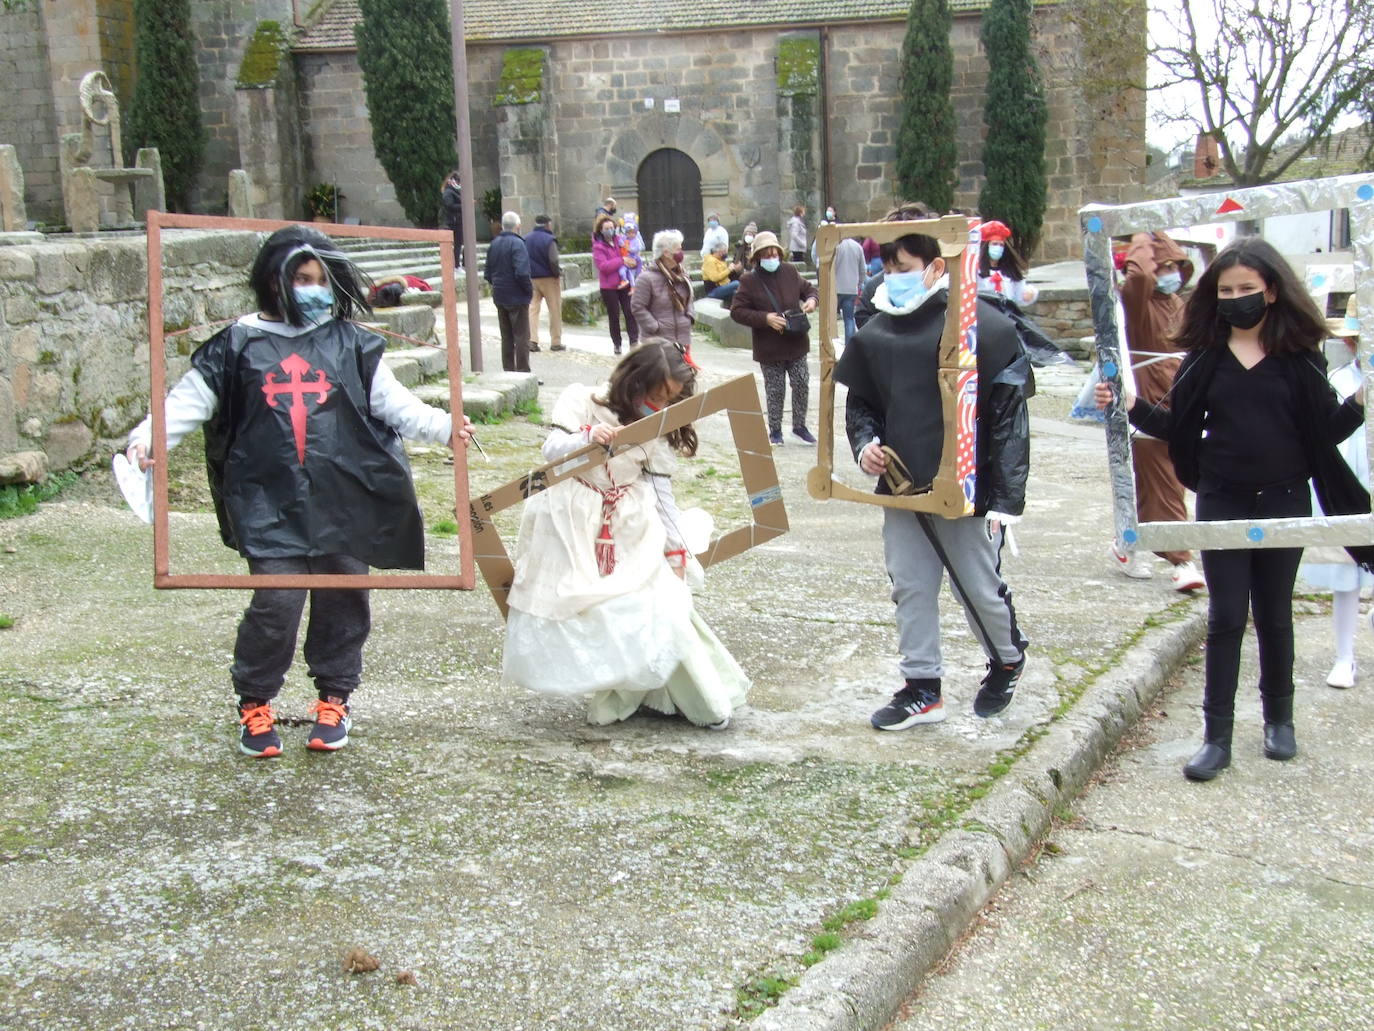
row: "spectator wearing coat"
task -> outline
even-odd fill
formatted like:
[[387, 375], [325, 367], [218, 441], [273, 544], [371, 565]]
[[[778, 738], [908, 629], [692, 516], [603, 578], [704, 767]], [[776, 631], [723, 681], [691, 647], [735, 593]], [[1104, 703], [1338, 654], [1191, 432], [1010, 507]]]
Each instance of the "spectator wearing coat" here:
[[785, 311], [812, 313], [818, 304], [817, 290], [791, 264], [782, 260], [783, 253], [775, 233], [764, 231], [755, 236], [751, 257], [755, 268], [743, 275], [729, 311], [733, 320], [752, 329], [753, 359], [760, 364], [763, 374], [771, 445], [782, 445], [781, 422], [786, 382], [790, 381], [792, 390], [793, 434], [804, 442], [812, 445], [817, 441], [805, 425], [809, 390], [807, 355], [811, 347], [808, 332], [787, 332]]
[[525, 240], [529, 258], [530, 274], [534, 293], [530, 308], [530, 351], [539, 352], [538, 333], [541, 301], [546, 302], [549, 313], [549, 337], [552, 351], [565, 350], [561, 340], [561, 273], [558, 245], [551, 228], [551, 218], [547, 215], [538, 215], [535, 220], [535, 228]]
[[722, 244], [729, 250], [729, 236], [728, 232], [721, 223], [717, 212], [711, 211], [707, 216], [700, 256], [704, 258], [712, 253], [718, 244]]
[[624, 241], [611, 213], [603, 213], [595, 220], [592, 249], [593, 261], [597, 269], [600, 294], [607, 313], [614, 354], [622, 354], [622, 342], [620, 318], [623, 313], [630, 349], [635, 347], [639, 338], [639, 330], [630, 305], [630, 277], [640, 261], [638, 257], [627, 256], [622, 245]]
[[683, 265], [683, 233], [674, 229], [667, 229], [654, 234], [652, 242], [652, 260], [637, 278], [631, 301], [631, 310], [642, 334], [674, 341], [682, 348], [690, 363], [691, 334], [695, 319], [693, 288]]
[[517, 212], [506, 212], [502, 218], [502, 232], [489, 244], [483, 277], [491, 284], [492, 298], [497, 308], [501, 335], [502, 367], [505, 371], [529, 372], [529, 314], [533, 291], [530, 273], [529, 255], [524, 240], [518, 232], [522, 222]]
[[794, 207], [792, 216], [788, 220], [785, 227], [787, 232], [789, 257], [792, 262], [805, 262], [808, 245], [808, 235], [804, 219], [806, 208], [799, 204]]
[[462, 231], [462, 211], [463, 207], [460, 172], [455, 168], [449, 175], [441, 190], [441, 201], [445, 214], [445, 224], [453, 233], [455, 267], [462, 267], [463, 248]]

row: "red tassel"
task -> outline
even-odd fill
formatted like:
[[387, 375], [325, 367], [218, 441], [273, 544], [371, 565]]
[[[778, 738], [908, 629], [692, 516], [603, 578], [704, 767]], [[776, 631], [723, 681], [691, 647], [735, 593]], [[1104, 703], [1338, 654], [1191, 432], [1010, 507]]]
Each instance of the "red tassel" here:
[[603, 521], [600, 532], [595, 543], [595, 554], [600, 575], [607, 576], [613, 573], [616, 564], [615, 543], [611, 531], [609, 521], [609, 512]]

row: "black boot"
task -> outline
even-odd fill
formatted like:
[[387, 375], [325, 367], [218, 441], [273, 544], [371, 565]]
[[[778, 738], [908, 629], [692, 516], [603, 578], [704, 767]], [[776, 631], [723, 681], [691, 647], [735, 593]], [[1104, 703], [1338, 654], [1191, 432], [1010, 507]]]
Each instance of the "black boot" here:
[[1293, 722], [1267, 722], [1264, 727], [1264, 754], [1268, 759], [1284, 761], [1294, 758], [1297, 753]]
[[1204, 743], [1184, 768], [1184, 774], [1187, 779], [1198, 781], [1209, 781], [1230, 765], [1232, 721], [1207, 719], [1205, 728]]

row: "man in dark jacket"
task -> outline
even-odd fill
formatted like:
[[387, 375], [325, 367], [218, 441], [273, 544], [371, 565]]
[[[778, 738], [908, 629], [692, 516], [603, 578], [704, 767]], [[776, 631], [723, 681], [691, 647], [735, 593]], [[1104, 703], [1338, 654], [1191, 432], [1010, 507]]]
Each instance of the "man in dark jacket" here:
[[[991, 305], [980, 301], [977, 310], [978, 401], [974, 515], [956, 518], [884, 507], [884, 547], [896, 610], [904, 687], [870, 720], [877, 730], [899, 730], [944, 719], [938, 600], [945, 572], [989, 663], [974, 703], [975, 714], [985, 718], [1006, 709], [1024, 668], [1027, 641], [1018, 627], [1010, 590], [1000, 575], [1000, 552], [1007, 526], [1021, 519], [1029, 461], [1029, 421], [1025, 402], [1033, 380], [1013, 325]], [[937, 241], [920, 233], [899, 238], [886, 277], [873, 296], [876, 313], [853, 337], [835, 368], [835, 380], [847, 386], [846, 430], [854, 454], [864, 472], [877, 476], [904, 471], [917, 492], [931, 483], [940, 465], [944, 429], [937, 359], [948, 299], [948, 281]], [[882, 478], [877, 493], [892, 494], [887, 478]]]
[[535, 228], [525, 240], [529, 259], [530, 273], [534, 294], [530, 309], [529, 319], [531, 332], [530, 351], [539, 352], [538, 332], [541, 301], [546, 302], [549, 312], [549, 332], [552, 352], [564, 350], [561, 340], [561, 272], [557, 242], [552, 232], [550, 216], [541, 214], [535, 218]]
[[502, 366], [505, 371], [529, 371], [529, 314], [533, 291], [531, 280], [529, 256], [524, 240], [518, 233], [521, 223], [520, 216], [514, 212], [506, 212], [502, 218], [502, 231], [488, 246], [484, 276], [491, 285], [493, 300], [497, 308], [502, 345]]
[[452, 230], [454, 237], [454, 253], [455, 267], [461, 267], [463, 252], [462, 229], [462, 198], [460, 172], [455, 168], [447, 178], [441, 192], [441, 200], [445, 213], [445, 224]]

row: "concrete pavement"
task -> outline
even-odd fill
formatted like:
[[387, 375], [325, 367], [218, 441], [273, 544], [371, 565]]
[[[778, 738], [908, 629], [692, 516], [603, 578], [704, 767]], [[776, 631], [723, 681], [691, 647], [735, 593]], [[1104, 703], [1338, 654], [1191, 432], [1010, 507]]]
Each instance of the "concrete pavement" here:
[[[0, 1023], [46, 1027], [255, 1027], [726, 1028], [782, 995], [752, 1026], [877, 1027], [902, 1000], [934, 943], [953, 940], [988, 895], [1197, 636], [1199, 602], [1178, 598], [1164, 580], [1126, 582], [1104, 564], [1111, 515], [1100, 431], [1063, 422], [1079, 374], [1061, 370], [1043, 376], [1035, 414], [1031, 507], [1005, 571], [1032, 646], [1030, 666], [1006, 715], [982, 722], [969, 711], [983, 661], [951, 598], [945, 597], [947, 723], [896, 734], [872, 732], [866, 718], [899, 685], [876, 508], [811, 501], [803, 487], [815, 450], [790, 442], [776, 452], [793, 531], [711, 571], [699, 608], [755, 680], [748, 707], [719, 735], [664, 719], [588, 728], [576, 703], [515, 694], [499, 683], [501, 625], [487, 593], [379, 592], [353, 744], [334, 757], [308, 753], [291, 725], [284, 759], [254, 763], [236, 755], [225, 672], [242, 593], [152, 591], [149, 537], [102, 479], [25, 519], [0, 523], [0, 612], [16, 620], [0, 639]], [[702, 451], [674, 481], [681, 500], [713, 508], [723, 528], [747, 510], [724, 418], [701, 423]], [[235, 571], [238, 560], [218, 543], [192, 446], [178, 454], [174, 569]], [[566, 353], [534, 355], [545, 413], [568, 382], [603, 378], [613, 362], [604, 332], [565, 327]], [[492, 462], [473, 457], [473, 488], [493, 487], [535, 464], [542, 427], [520, 419], [478, 429]], [[428, 525], [445, 516], [443, 456], [420, 448], [413, 461]], [[709, 384], [755, 368], [747, 356], [700, 340], [693, 346]], [[287, 722], [303, 719], [310, 686], [296, 668], [282, 697]], [[342, 956], [359, 946], [379, 957], [377, 974], [345, 975]], [[428, 541], [435, 567], [453, 559], [451, 538]], [[865, 987], [876, 970], [887, 995]]]

